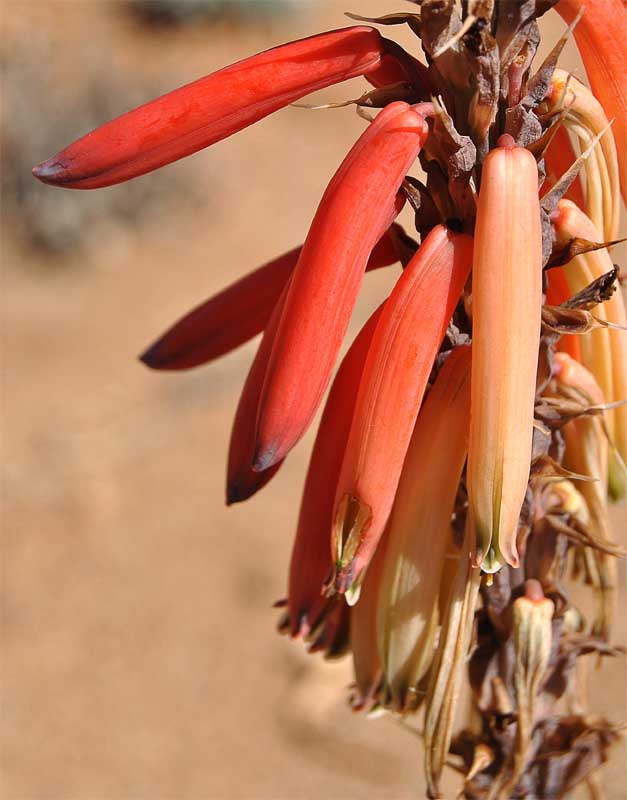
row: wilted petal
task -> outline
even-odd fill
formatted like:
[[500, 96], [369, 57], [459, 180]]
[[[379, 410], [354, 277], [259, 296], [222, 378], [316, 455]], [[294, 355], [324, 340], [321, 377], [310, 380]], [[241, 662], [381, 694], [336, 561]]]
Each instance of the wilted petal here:
[[[627, 400], [627, 334], [622, 330], [598, 329], [580, 337], [581, 360], [594, 376], [600, 387], [607, 402]], [[579, 255], [565, 266], [552, 271], [562, 270], [573, 295], [579, 291], [613, 269], [611, 257], [606, 249], [599, 249]], [[589, 218], [573, 202], [561, 200], [552, 218], [558, 243], [577, 237], [599, 242], [600, 234]], [[621, 459], [627, 462], [627, 404], [605, 412], [605, 416], [610, 437]], [[623, 295], [619, 287], [610, 298], [595, 308], [595, 316], [600, 319], [623, 327], [627, 325], [627, 314]], [[624, 468], [615, 455], [611, 455], [608, 478], [608, 490], [615, 500], [625, 495], [627, 481]]]
[[[565, 129], [571, 132], [578, 142], [580, 152], [587, 150], [592, 144], [596, 137], [603, 134], [584, 163], [582, 171], [586, 178], [583, 202], [577, 202], [572, 185], [570, 198], [580, 206], [591, 219], [606, 241], [612, 241], [617, 237], [620, 209], [620, 186], [616, 144], [608, 128], [609, 122], [601, 105], [589, 89], [564, 70], [555, 69], [546, 105], [549, 111], [557, 112], [562, 108], [565, 113], [562, 123]], [[564, 147], [563, 137], [557, 136], [556, 147]]]
[[471, 521], [467, 520], [465, 539], [460, 552], [444, 615], [436, 653], [431, 670], [427, 693], [424, 728], [425, 769], [428, 786], [428, 797], [433, 798], [440, 797], [439, 781], [448, 754], [457, 707], [473, 629], [475, 611], [481, 578], [481, 571], [471, 566], [469, 551], [471, 543]]

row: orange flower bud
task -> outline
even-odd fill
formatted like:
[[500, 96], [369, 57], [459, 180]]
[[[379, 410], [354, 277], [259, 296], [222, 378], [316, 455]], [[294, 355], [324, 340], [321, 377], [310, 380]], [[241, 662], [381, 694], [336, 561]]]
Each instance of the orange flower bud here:
[[381, 61], [382, 41], [379, 32], [366, 26], [356, 26], [317, 35], [276, 47], [238, 62], [149, 102], [109, 122], [76, 141], [52, 158], [34, 168], [33, 174], [43, 182], [67, 188], [88, 189], [107, 186], [131, 179], [182, 158], [225, 138], [311, 92], [376, 69]]
[[254, 468], [262, 470], [282, 459], [303, 435], [312, 420], [327, 385], [347, 328], [368, 259], [375, 244], [395, 216], [395, 198], [400, 185], [426, 138], [428, 127], [423, 117], [404, 102], [396, 102], [387, 106], [362, 135], [347, 156], [327, 188], [318, 208], [293, 275], [269, 363], [259, 404]]
[[536, 161], [529, 151], [515, 146], [510, 136], [502, 136], [496, 149], [490, 152], [484, 163], [478, 201], [472, 278], [473, 326], [472, 390], [470, 434], [467, 478], [469, 501], [476, 532], [476, 561], [486, 571], [498, 570], [502, 558], [515, 567], [518, 563], [516, 537], [518, 520], [528, 482], [531, 454], [535, 388], [542, 306], [542, 240]]
[[470, 373], [471, 351], [470, 346], [461, 346], [452, 351], [440, 371], [420, 411], [407, 453], [387, 530], [388, 543], [378, 602], [379, 607], [377, 621], [379, 645], [387, 696], [396, 710], [404, 711], [417, 704], [415, 689], [429, 667], [433, 656], [433, 644], [438, 622], [438, 601], [442, 571], [452, 533], [450, 524], [459, 482], [467, 454], [470, 413]]
[[355, 413], [337, 490], [332, 549], [336, 563], [335, 588], [341, 592], [349, 591], [349, 603], [356, 600], [362, 574], [376, 548], [390, 513], [407, 448], [433, 362], [468, 275], [472, 258], [472, 238], [438, 225], [428, 235], [400, 278], [386, 303], [375, 332], [359, 389]]

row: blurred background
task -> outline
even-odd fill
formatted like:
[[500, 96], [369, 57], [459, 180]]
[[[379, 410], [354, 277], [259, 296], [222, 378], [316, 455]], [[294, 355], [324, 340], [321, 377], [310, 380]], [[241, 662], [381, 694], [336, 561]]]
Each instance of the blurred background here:
[[[135, 357], [174, 320], [232, 280], [303, 241], [323, 189], [364, 124], [350, 109], [314, 112], [290, 107], [199, 154], [128, 184], [88, 193], [47, 188], [32, 179], [29, 169], [98, 124], [163, 92], [272, 45], [347, 24], [344, 10], [375, 15], [397, 10], [400, 3], [290, 0], [154, 2], [9, 2], [3, 3], [1, 40], [3, 153], [2, 226], [3, 603], [2, 644], [2, 796], [12, 800], [167, 800], [363, 798], [402, 800], [422, 796], [420, 741], [390, 719], [364, 720], [347, 709], [348, 662], [325, 663], [274, 633], [278, 615], [271, 604], [285, 594], [287, 567], [312, 434], [290, 455], [289, 463], [258, 497], [228, 510], [224, 505], [224, 475], [231, 421], [256, 342], [205, 368], [178, 374], [151, 374]], [[626, 718], [624, 663], [607, 661], [591, 678], [590, 707], [617, 722]], [[368, 275], [353, 323], [354, 331], [398, 276], [395, 268]], [[608, 799], [624, 797], [624, 751], [603, 771]], [[316, 101], [341, 100], [359, 95], [365, 84], [355, 81], [317, 94]], [[564, 27], [552, 12], [544, 28], [550, 45]], [[401, 27], [389, 33], [401, 43], [413, 41]], [[624, 614], [616, 629], [616, 643], [625, 641]], [[625, 516], [617, 511], [616, 528], [624, 532]], [[564, 63], [575, 66], [570, 46]]]

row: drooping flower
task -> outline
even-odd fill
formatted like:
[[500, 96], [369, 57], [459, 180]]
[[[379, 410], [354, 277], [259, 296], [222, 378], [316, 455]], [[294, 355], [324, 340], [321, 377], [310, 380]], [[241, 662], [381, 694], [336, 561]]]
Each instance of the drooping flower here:
[[[581, 482], [579, 489], [589, 515], [589, 527], [594, 538], [605, 547], [613, 548], [614, 542], [611, 534], [606, 499], [606, 489], [608, 473], [608, 442], [604, 432], [602, 418], [594, 414], [582, 413], [565, 424], [562, 429], [565, 445], [564, 466], [575, 474], [584, 476], [589, 479]], [[589, 581], [595, 588], [598, 606], [594, 627], [596, 635], [607, 637], [615, 614], [616, 594], [616, 571], [615, 560], [610, 554], [588, 547], [583, 547], [583, 558]], [[582, 409], [603, 407], [605, 399], [602, 391], [591, 372], [565, 353], [556, 353], [553, 369], [553, 373], [557, 391], [568, 397], [573, 397], [582, 403]]]
[[403, 273], [386, 303], [372, 341], [358, 394], [355, 413], [337, 486], [332, 548], [335, 562], [334, 589], [349, 593], [349, 603], [357, 600], [362, 576], [382, 534], [391, 509], [406, 452], [433, 362], [470, 270], [472, 258], [472, 239], [468, 235], [456, 233], [439, 224], [433, 229]]
[[513, 139], [505, 134], [484, 162], [478, 203], [473, 264], [473, 342], [471, 415], [468, 463], [468, 484], [469, 502], [476, 533], [476, 562], [488, 571], [500, 568], [504, 561], [513, 566], [518, 566], [516, 538], [519, 517], [528, 482], [532, 443], [535, 390], [542, 304], [542, 238], [536, 161], [526, 149], [515, 146]]
[[330, 602], [325, 595], [323, 587], [332, 569], [329, 533], [332, 525], [336, 486], [355, 408], [356, 394], [355, 388], [360, 382], [372, 338], [382, 309], [380, 307], [371, 317], [352, 345], [338, 370], [327, 400], [314, 445], [306, 478], [290, 565], [287, 607], [289, 629], [292, 636], [308, 636], [319, 624]]
[[[556, 69], [553, 76], [546, 103], [549, 113], [563, 112], [563, 127], [577, 139], [581, 152], [586, 151], [593, 143], [596, 138], [601, 137], [583, 165], [585, 180], [585, 198], [576, 195], [571, 198], [585, 211], [607, 242], [617, 238], [620, 206], [620, 187], [616, 145], [608, 130], [609, 122], [600, 104], [590, 90], [565, 71]], [[549, 168], [559, 148], [564, 148], [557, 157], [569, 159], [560, 175], [575, 161], [572, 149], [561, 136], [548, 151]]]
[[292, 277], [269, 362], [257, 412], [256, 446], [253, 467], [258, 470], [266, 469], [282, 459], [302, 436], [311, 422], [326, 388], [354, 306], [369, 256], [376, 243], [396, 215], [395, 199], [404, 177], [416, 158], [427, 136], [428, 126], [423, 116], [406, 103], [396, 102], [388, 105], [362, 135], [347, 156], [324, 193]]
[[470, 372], [471, 348], [463, 344], [451, 351], [420, 411], [408, 449], [388, 526], [388, 545], [378, 597], [377, 631], [386, 702], [400, 712], [416, 706], [420, 699], [415, 689], [430, 668], [439, 621], [438, 600], [442, 593], [442, 573], [452, 542], [452, 520], [459, 481], [466, 460], [470, 414]]
[[33, 174], [43, 182], [67, 188], [90, 189], [107, 186], [131, 179], [178, 160], [225, 138], [313, 91], [377, 69], [381, 64], [382, 40], [377, 30], [363, 26], [356, 26], [314, 36], [277, 47], [246, 59], [171, 92], [111, 121], [82, 137], [53, 157], [34, 168]]

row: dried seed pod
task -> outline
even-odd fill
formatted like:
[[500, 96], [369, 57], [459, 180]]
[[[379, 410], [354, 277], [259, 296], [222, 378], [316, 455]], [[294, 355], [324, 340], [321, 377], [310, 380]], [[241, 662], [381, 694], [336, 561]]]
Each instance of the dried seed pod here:
[[529, 151], [515, 146], [510, 136], [502, 136], [496, 149], [490, 152], [484, 163], [478, 202], [473, 263], [473, 344], [471, 416], [467, 480], [470, 506], [476, 533], [476, 562], [486, 571], [496, 571], [504, 561], [514, 566], [518, 564], [516, 541], [517, 524], [527, 486], [531, 456], [534, 402], [542, 303], [542, 240], [536, 161]]

